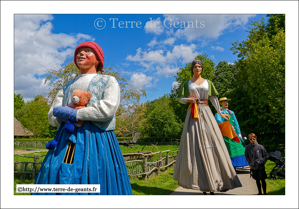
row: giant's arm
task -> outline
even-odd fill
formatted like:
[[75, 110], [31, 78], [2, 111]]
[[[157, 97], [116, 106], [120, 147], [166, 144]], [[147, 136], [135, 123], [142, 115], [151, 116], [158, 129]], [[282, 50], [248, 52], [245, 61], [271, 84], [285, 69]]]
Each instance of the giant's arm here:
[[[218, 97], [216, 96], [209, 96], [209, 99], [211, 103], [212, 103], [218, 114], [219, 114], [221, 113], [220, 106], [218, 99]], [[218, 116], [222, 117], [220, 115]]]
[[189, 98], [183, 96], [179, 98], [179, 102], [183, 104], [187, 104], [188, 103], [187, 99]]
[[218, 124], [224, 122], [225, 120], [225, 119], [221, 117], [219, 113], [216, 113], [215, 118], [216, 116], [216, 120]]

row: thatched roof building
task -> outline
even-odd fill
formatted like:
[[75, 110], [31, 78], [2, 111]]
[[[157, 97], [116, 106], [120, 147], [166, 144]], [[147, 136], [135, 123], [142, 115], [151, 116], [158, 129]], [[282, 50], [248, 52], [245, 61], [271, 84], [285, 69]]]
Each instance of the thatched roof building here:
[[15, 118], [14, 119], [14, 134], [15, 138], [17, 136], [33, 136], [33, 133], [27, 129], [23, 127], [21, 123]]

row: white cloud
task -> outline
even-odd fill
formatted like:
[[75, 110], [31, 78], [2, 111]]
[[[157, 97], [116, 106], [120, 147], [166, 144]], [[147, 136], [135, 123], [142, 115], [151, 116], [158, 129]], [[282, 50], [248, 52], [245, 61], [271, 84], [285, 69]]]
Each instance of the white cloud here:
[[[180, 45], [175, 45], [171, 51], [161, 50], [162, 49], [156, 50], [152, 50], [144, 51], [140, 48], [137, 49], [135, 55], [128, 55], [126, 60], [136, 62], [145, 69], [143, 70], [145, 71], [152, 70], [150, 71], [156, 70], [156, 75], [163, 75], [167, 77], [176, 73], [180, 69], [176, 67], [177, 63], [180, 62], [184, 64], [190, 62], [200, 53], [196, 51], [196, 44], [186, 45], [182, 44]], [[170, 67], [169, 64], [174, 65]]]
[[157, 66], [156, 68], [158, 76], [159, 75], [165, 75], [165, 77], [168, 77], [172, 75], [175, 75], [179, 69], [178, 67], [171, 67], [167, 65], [168, 66], [161, 66], [163, 67]]
[[215, 59], [215, 56], [213, 55], [209, 56], [213, 59]]
[[181, 59], [182, 63], [186, 63], [192, 61], [199, 53], [195, 51], [196, 47], [196, 45], [195, 44], [191, 44], [190, 46], [182, 44], [180, 45], [175, 45], [172, 51], [173, 52], [168, 51], [166, 57], [170, 62], [174, 60], [178, 60]]
[[168, 45], [166, 44], [171, 45], [175, 42], [175, 38], [171, 37], [172, 38], [169, 38], [163, 41], [163, 44]]
[[78, 43], [87, 40], [93, 40], [89, 35], [79, 34], [70, 35], [61, 33], [57, 34], [52, 33], [53, 24], [49, 21], [53, 20], [53, 16], [49, 15], [15, 15], [15, 31], [14, 70], [15, 73], [14, 88], [16, 94], [22, 94], [23, 97], [29, 99], [34, 97], [39, 94], [45, 96], [48, 90], [46, 85], [44, 85], [42, 79], [33, 77], [36, 75], [46, 74], [49, 69], [60, 69], [65, 61], [73, 56], [74, 50]]
[[172, 89], [176, 89], [179, 88], [180, 84], [179, 82], [175, 81], [172, 83]]
[[[167, 18], [168, 28], [171, 23], [173, 24], [177, 20], [180, 24], [185, 22], [185, 26], [176, 30], [174, 35], [178, 38], [184, 38], [188, 41], [199, 40], [201, 41], [207, 39], [216, 39], [222, 34], [224, 30], [229, 29], [233, 30], [238, 27], [243, 27], [248, 21], [250, 17], [255, 15], [247, 15], [242, 15], [165, 15], [165, 19]], [[188, 21], [193, 24], [187, 24]]]
[[143, 61], [150, 62], [165, 62], [165, 57], [163, 55], [163, 50], [153, 50], [148, 52], [144, 51], [143, 52], [141, 48], [138, 48], [136, 54], [137, 55], [131, 56], [133, 55], [128, 55], [126, 59], [129, 61], [140, 62], [145, 62]]
[[139, 89], [143, 87], [143, 86], [147, 87], [151, 87], [152, 85], [151, 81], [153, 80], [153, 77], [145, 75], [146, 74], [140, 73], [134, 73], [131, 77], [131, 78], [129, 82], [130, 86], [134, 89]]
[[144, 28], [145, 28], [146, 33], [153, 33], [157, 35], [159, 35], [163, 33], [164, 31], [164, 27], [161, 22], [160, 19], [161, 18], [158, 18], [154, 20], [152, 18], [150, 21], [146, 22], [146, 24]]
[[181, 61], [185, 63], [193, 60], [195, 56], [197, 56], [199, 53], [195, 51], [196, 47], [196, 45], [195, 44], [187, 45], [182, 44], [180, 45], [175, 45], [172, 50], [173, 51], [166, 51], [165, 50], [166, 54], [161, 50], [142, 51], [141, 47], [136, 50], [136, 54], [134, 56], [130, 55], [127, 56], [126, 60], [131, 61], [137, 62], [141, 62], [162, 63], [167, 63], [172, 62], [172, 61], [181, 59]]
[[153, 47], [158, 44], [160, 43], [158, 42], [157, 41], [155, 37], [148, 45], [148, 46]]
[[224, 48], [217, 46], [211, 46], [211, 49], [215, 51], [224, 51]]

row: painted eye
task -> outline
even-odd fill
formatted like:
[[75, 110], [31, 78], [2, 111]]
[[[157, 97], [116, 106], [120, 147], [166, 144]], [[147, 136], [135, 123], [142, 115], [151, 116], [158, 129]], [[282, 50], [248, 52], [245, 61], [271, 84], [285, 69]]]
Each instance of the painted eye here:
[[91, 50], [87, 50], [87, 52], [91, 52]]

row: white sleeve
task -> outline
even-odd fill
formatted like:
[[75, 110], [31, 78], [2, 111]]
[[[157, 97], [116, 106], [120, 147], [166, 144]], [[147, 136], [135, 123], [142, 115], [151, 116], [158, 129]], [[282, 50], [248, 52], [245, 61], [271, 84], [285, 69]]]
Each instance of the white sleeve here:
[[111, 76], [105, 89], [103, 93], [103, 99], [99, 100], [98, 103], [93, 103], [89, 106], [78, 110], [77, 113], [77, 118], [78, 120], [89, 121], [105, 121], [109, 120], [113, 117], [117, 110], [119, 106], [120, 102], [120, 89], [119, 85], [117, 81], [114, 77]]
[[53, 110], [55, 107], [62, 106], [63, 99], [64, 97], [62, 88], [57, 94], [48, 113], [48, 117], [49, 123], [53, 126], [58, 126], [60, 125], [58, 121], [57, 122], [56, 118], [53, 114]]
[[179, 100], [180, 103], [184, 104], [188, 103], [187, 99], [189, 98], [185, 97], [180, 97]]
[[221, 113], [220, 109], [220, 105], [218, 99], [218, 97], [216, 96], [209, 96], [209, 99], [218, 113], [220, 114]]

